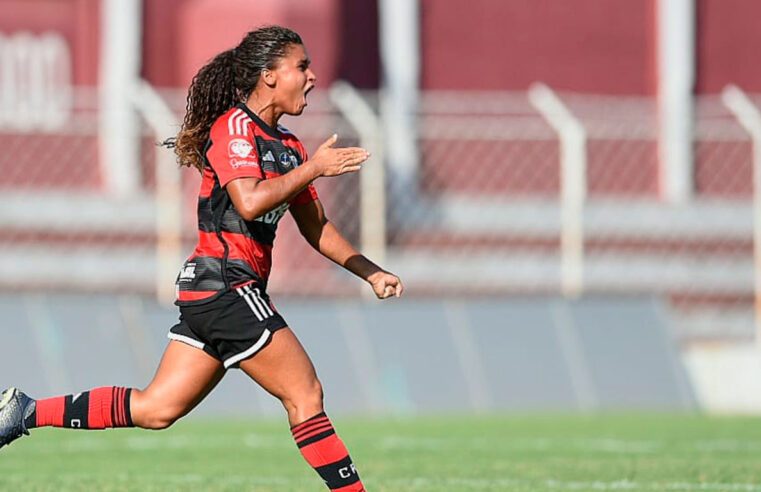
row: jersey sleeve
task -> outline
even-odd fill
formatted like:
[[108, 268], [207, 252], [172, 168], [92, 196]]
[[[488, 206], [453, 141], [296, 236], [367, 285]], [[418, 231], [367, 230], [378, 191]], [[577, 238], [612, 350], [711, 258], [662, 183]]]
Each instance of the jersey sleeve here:
[[233, 133], [228, 131], [228, 125], [214, 125], [210, 134], [211, 144], [206, 153], [207, 160], [218, 177], [220, 184], [223, 188], [233, 179], [250, 177], [264, 179], [260, 165], [260, 158], [252, 135], [248, 134]]
[[[313, 184], [309, 184], [309, 185], [297, 194], [289, 203], [293, 206], [301, 205], [309, 203], [315, 201], [319, 198]], [[302, 157], [302, 163], [307, 161], [308, 157], [305, 149], [299, 140], [298, 145], [298, 149]]]

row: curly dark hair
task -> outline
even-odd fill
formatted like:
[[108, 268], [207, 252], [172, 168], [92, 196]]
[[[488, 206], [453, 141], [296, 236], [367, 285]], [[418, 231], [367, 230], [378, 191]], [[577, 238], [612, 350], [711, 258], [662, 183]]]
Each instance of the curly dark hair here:
[[301, 37], [292, 30], [279, 26], [272, 25], [259, 28], [248, 33], [235, 48], [222, 52], [200, 69], [193, 79], [188, 92], [185, 117], [181, 128], [177, 136], [165, 140], [162, 145], [174, 149], [180, 166], [194, 167], [203, 173], [204, 161], [204, 149], [211, 127], [215, 120], [238, 103], [246, 101], [258, 82], [262, 70], [275, 68], [279, 60], [285, 56], [291, 44], [303, 45]]

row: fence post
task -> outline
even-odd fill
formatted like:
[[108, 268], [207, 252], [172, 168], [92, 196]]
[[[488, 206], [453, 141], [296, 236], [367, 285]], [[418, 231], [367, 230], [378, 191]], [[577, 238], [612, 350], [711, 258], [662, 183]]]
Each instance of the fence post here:
[[[364, 165], [359, 174], [360, 184], [360, 236], [361, 250], [377, 263], [384, 264], [386, 253], [386, 181], [384, 163], [383, 133], [380, 119], [355, 88], [346, 82], [338, 81], [330, 89], [330, 98], [343, 116], [359, 135], [360, 145], [371, 153], [371, 157]], [[371, 294], [371, 290], [362, 291]]]
[[744, 92], [736, 86], [728, 85], [723, 90], [721, 95], [723, 103], [735, 117], [742, 127], [750, 134], [752, 141], [753, 189], [753, 228], [754, 264], [755, 333], [756, 343], [761, 344], [761, 112]]
[[[158, 301], [165, 305], [172, 305], [176, 296], [174, 283], [182, 258], [181, 250], [182, 222], [182, 197], [181, 174], [177, 166], [174, 153], [166, 149], [156, 148], [156, 183], [156, 233], [157, 237], [156, 262], [156, 293]], [[148, 124], [159, 141], [177, 133], [181, 124], [167, 104], [148, 82], [140, 79], [132, 92], [132, 103]]]
[[567, 297], [577, 297], [582, 294], [584, 286], [583, 270], [584, 266], [584, 235], [583, 224], [584, 204], [586, 196], [586, 132], [582, 124], [571, 112], [554, 91], [544, 84], [536, 83], [529, 88], [528, 95], [530, 102], [557, 133], [560, 141], [561, 193], [561, 291]]
[[140, 191], [139, 143], [139, 124], [130, 102], [132, 86], [138, 83], [140, 70], [141, 52], [142, 1], [105, 0], [101, 3], [101, 43], [99, 81], [99, 161], [108, 193], [128, 198]]
[[693, 195], [693, 172], [694, 164], [693, 147], [694, 101], [693, 90], [695, 83], [696, 0], [658, 0], [656, 8], [657, 44], [659, 138], [658, 142], [659, 166], [662, 195], [669, 203], [686, 203]]

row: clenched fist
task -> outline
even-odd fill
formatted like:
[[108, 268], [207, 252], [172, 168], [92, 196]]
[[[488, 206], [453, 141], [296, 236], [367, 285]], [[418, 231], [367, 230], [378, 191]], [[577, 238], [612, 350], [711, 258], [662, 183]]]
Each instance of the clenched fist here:
[[380, 299], [385, 299], [392, 296], [401, 297], [403, 290], [403, 285], [399, 277], [389, 272], [379, 271], [367, 277], [367, 280], [371, 285], [376, 295]]

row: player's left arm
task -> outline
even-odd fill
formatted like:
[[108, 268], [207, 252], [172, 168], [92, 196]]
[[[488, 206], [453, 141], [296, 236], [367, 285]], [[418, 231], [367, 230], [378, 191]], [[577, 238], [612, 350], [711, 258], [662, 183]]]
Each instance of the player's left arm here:
[[305, 203], [291, 206], [290, 211], [296, 222], [301, 233], [310, 245], [323, 255], [356, 275], [370, 283], [377, 297], [383, 299], [393, 296], [400, 297], [403, 291], [403, 285], [399, 277], [383, 269], [368, 259], [360, 253], [347, 241], [327, 218], [320, 201], [318, 199]]

